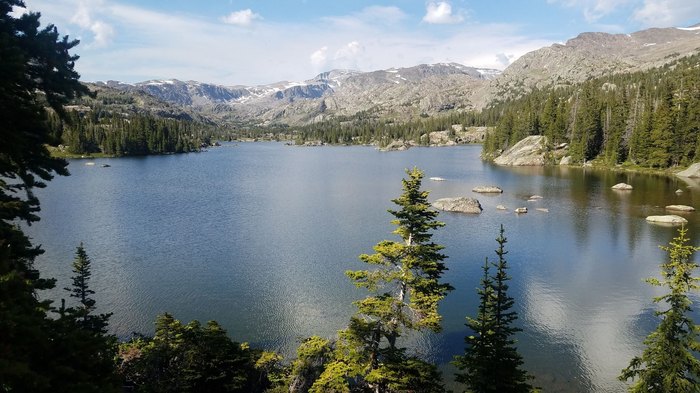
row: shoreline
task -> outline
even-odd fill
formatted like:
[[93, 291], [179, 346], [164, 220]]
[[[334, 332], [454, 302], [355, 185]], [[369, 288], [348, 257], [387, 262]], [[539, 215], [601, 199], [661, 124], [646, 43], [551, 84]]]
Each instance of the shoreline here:
[[[663, 169], [643, 167], [630, 164], [618, 164], [614, 166], [600, 165], [594, 163], [587, 165], [559, 165], [555, 164], [535, 165], [542, 168], [551, 167], [564, 167], [582, 169], [589, 169], [619, 173], [627, 173], [652, 175], [676, 177], [676, 174], [688, 168], [690, 165], [685, 167], [679, 166]], [[337, 147], [363, 146], [368, 147], [373, 147], [382, 152], [390, 152], [394, 151], [399, 152], [408, 150], [409, 148], [403, 149], [395, 149], [387, 150], [380, 147], [376, 144], [304, 144], [300, 145], [292, 144], [288, 144], [289, 140], [244, 139], [229, 142], [242, 143], [275, 142], [283, 143], [287, 142], [287, 145], [293, 147], [324, 147], [328, 146]], [[119, 158], [128, 157], [135, 157], [135, 155], [113, 155], [102, 153], [76, 154], [60, 151], [56, 146], [46, 146], [52, 158], [74, 159], [78, 160], [83, 159]], [[411, 145], [410, 148], [417, 147], [422, 148], [446, 148], [464, 146], [482, 145], [482, 143], [464, 143], [460, 144], [420, 145]], [[203, 151], [192, 151], [180, 153], [169, 152], [154, 154], [138, 155], [141, 156], [150, 156], [167, 155], [191, 153], [198, 153]], [[482, 161], [493, 163], [493, 159], [488, 159], [482, 158]]]

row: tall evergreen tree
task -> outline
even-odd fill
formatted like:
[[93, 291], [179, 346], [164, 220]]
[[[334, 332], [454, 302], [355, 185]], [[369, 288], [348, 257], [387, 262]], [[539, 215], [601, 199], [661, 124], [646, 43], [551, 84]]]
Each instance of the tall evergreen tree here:
[[661, 265], [661, 279], [651, 277], [646, 281], [654, 286], [665, 287], [669, 292], [653, 299], [655, 303], [665, 303], [666, 309], [655, 312], [660, 319], [658, 327], [643, 341], [646, 347], [641, 355], [632, 359], [628, 367], [623, 370], [619, 378], [623, 381], [633, 379], [633, 385], [629, 387], [630, 392], [686, 393], [700, 391], [700, 361], [695, 356], [700, 350], [700, 343], [698, 337], [700, 326], [695, 324], [690, 317], [691, 307], [690, 292], [699, 289], [698, 279], [692, 275], [698, 264], [691, 260], [693, 255], [699, 248], [688, 244], [687, 230], [683, 227], [678, 230], [678, 236], [667, 245], [660, 247], [668, 253], [668, 260]]
[[443, 272], [447, 269], [443, 261], [447, 257], [440, 252], [443, 247], [431, 241], [432, 231], [445, 225], [436, 220], [438, 213], [432, 209], [428, 201], [428, 192], [420, 189], [423, 173], [416, 168], [407, 172], [408, 178], [402, 180], [403, 192], [399, 198], [392, 200], [400, 209], [388, 211], [396, 218], [391, 222], [398, 227], [392, 232], [400, 237], [401, 241], [381, 241], [374, 248], [375, 254], [362, 254], [359, 259], [377, 269], [345, 272], [357, 287], [368, 289], [371, 295], [355, 303], [358, 308], [357, 314], [351, 318], [349, 327], [341, 332], [334, 360], [326, 368], [314, 385], [315, 391], [337, 391], [337, 386], [349, 386], [350, 380], [375, 392], [404, 391], [438, 392], [443, 390], [439, 374], [434, 366], [406, 353], [406, 349], [398, 346], [397, 340], [406, 330], [439, 332], [441, 319], [438, 309], [438, 303], [453, 288], [448, 284], [440, 282]]
[[507, 273], [507, 265], [505, 245], [507, 241], [504, 235], [505, 231], [501, 224], [499, 236], [496, 240], [499, 245], [495, 252], [499, 260], [490, 266], [496, 269], [494, 275], [490, 276], [488, 259], [483, 269], [482, 287], [478, 292], [481, 299], [476, 319], [468, 319], [467, 326], [476, 334], [465, 339], [467, 345], [465, 355], [457, 357], [455, 363], [462, 373], [457, 374], [457, 380], [466, 384], [470, 391], [477, 393], [492, 392], [531, 392], [533, 388], [528, 381], [533, 378], [522, 368], [523, 361], [521, 356], [517, 351], [514, 335], [522, 329], [512, 326], [517, 319], [517, 314], [513, 309], [514, 299], [508, 295], [508, 282], [510, 278]]
[[73, 316], [76, 320], [84, 329], [99, 334], [104, 334], [106, 330], [111, 313], [107, 314], [94, 315], [96, 301], [90, 296], [96, 293], [89, 286], [89, 282], [91, 275], [91, 261], [85, 250], [82, 241], [76, 250], [74, 262], [72, 264], [72, 270], [75, 275], [71, 277], [72, 281], [72, 287], [64, 289], [70, 292], [70, 297], [74, 297], [78, 300], [79, 304], [77, 308], [71, 308]]
[[475, 318], [467, 317], [467, 326], [474, 334], [465, 337], [466, 350], [464, 355], [456, 355], [454, 363], [461, 372], [455, 375], [456, 381], [466, 385], [470, 391], [477, 392], [493, 391], [495, 377], [493, 368], [491, 364], [494, 345], [494, 323], [492, 310], [493, 306], [493, 283], [490, 273], [490, 263], [486, 257], [483, 269], [483, 276], [480, 283], [481, 287], [476, 290], [479, 296], [479, 307]]
[[0, 360], [0, 390], [33, 391], [53, 390], [53, 373], [59, 365], [53, 364], [47, 355], [53, 351], [57, 341], [52, 337], [53, 321], [46, 317], [50, 302], [38, 301], [37, 290], [51, 288], [55, 281], [42, 279], [33, 265], [34, 258], [43, 251], [32, 245], [29, 239], [16, 224], [20, 220], [30, 224], [38, 220], [39, 202], [33, 191], [43, 186], [56, 173], [67, 176], [66, 161], [51, 157], [44, 145], [52, 140], [45, 105], [49, 106], [60, 116], [64, 115], [63, 105], [70, 99], [87, 92], [74, 69], [76, 57], [68, 52], [79, 43], [60, 36], [52, 24], [40, 29], [39, 13], [29, 12], [15, 18], [13, 7], [24, 8], [22, 0], [0, 0], [0, 110], [0, 222], [0, 241], [2, 260], [0, 264]]
[[76, 252], [76, 257], [72, 264], [73, 269], [72, 286], [64, 289], [73, 297], [78, 299], [78, 306], [65, 308], [65, 301], [58, 310], [59, 317], [55, 320], [52, 333], [57, 341], [52, 356], [57, 371], [52, 388], [53, 392], [115, 392], [119, 391], [114, 362], [116, 351], [116, 337], [107, 333], [108, 321], [112, 313], [94, 315], [96, 301], [90, 296], [95, 293], [89, 286], [89, 280], [91, 276], [91, 262], [81, 243]]
[[648, 153], [647, 165], [654, 167], [667, 168], [671, 159], [671, 150], [674, 138], [674, 134], [673, 95], [670, 87], [666, 82], [661, 88], [659, 102], [654, 116], [654, 120], [652, 126], [649, 136], [650, 147]]

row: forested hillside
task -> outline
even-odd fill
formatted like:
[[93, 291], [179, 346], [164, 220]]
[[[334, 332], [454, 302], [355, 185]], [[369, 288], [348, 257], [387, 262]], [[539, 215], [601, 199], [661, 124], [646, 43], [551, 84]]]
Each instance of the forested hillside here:
[[425, 114], [415, 120], [401, 122], [397, 120], [384, 118], [369, 112], [365, 112], [352, 116], [337, 118], [294, 129], [294, 136], [297, 143], [313, 140], [331, 144], [374, 144], [383, 146], [397, 140], [413, 141], [417, 144], [428, 145], [428, 133], [436, 131], [450, 130], [452, 125], [458, 124], [464, 127], [481, 126], [487, 126], [496, 123], [498, 113], [494, 110], [487, 109], [482, 111], [454, 112], [447, 114], [432, 117]]
[[614, 75], [593, 79], [578, 85], [564, 88], [536, 90], [515, 101], [500, 103], [492, 107], [500, 113], [494, 133], [489, 134], [484, 145], [485, 157], [493, 157], [525, 137], [531, 135], [546, 135], [551, 148], [567, 142], [573, 163], [582, 163], [592, 160], [599, 160], [608, 166], [628, 162], [636, 165], [659, 168], [690, 164], [700, 158], [700, 55], [694, 55], [665, 66], [641, 72]]
[[51, 144], [58, 146], [62, 145], [65, 152], [75, 154], [103, 153], [116, 156], [190, 152], [210, 143], [212, 136], [220, 137], [224, 132], [207, 118], [179, 107], [165, 103], [145, 94], [127, 94], [111, 89], [88, 84], [92, 95], [74, 99], [66, 109], [66, 114], [63, 118], [54, 111], [50, 111], [48, 118], [51, 135]]

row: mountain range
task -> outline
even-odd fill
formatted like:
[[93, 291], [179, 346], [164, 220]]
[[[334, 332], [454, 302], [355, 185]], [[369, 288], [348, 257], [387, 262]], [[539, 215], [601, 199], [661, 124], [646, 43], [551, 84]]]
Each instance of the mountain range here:
[[185, 113], [193, 113], [215, 123], [241, 125], [266, 126], [275, 124], [302, 125], [326, 119], [342, 119], [366, 116], [400, 121], [452, 111], [463, 111], [483, 108], [494, 102], [515, 98], [537, 88], [572, 85], [598, 76], [642, 70], [670, 63], [680, 58], [700, 52], [700, 24], [685, 28], [653, 28], [629, 34], [583, 33], [565, 43], [559, 43], [527, 53], [507, 67], [504, 71], [476, 68], [454, 63], [426, 64], [405, 68], [396, 68], [367, 72], [348, 70], [334, 70], [322, 73], [311, 79], [299, 82], [281, 82], [260, 86], [224, 86], [193, 81], [165, 80], [154, 80], [131, 84], [112, 81], [91, 84], [93, 89], [113, 89], [126, 94], [149, 95], [169, 106], [181, 107]]

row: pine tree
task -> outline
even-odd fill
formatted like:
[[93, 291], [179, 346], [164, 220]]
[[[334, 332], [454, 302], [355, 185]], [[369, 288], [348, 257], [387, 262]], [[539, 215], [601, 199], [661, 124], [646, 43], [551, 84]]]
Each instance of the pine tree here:
[[49, 127], [47, 103], [58, 116], [65, 117], [63, 106], [69, 99], [87, 92], [87, 88], [79, 83], [74, 67], [77, 57], [69, 53], [79, 42], [60, 37], [55, 26], [49, 24], [40, 29], [39, 13], [27, 12], [16, 18], [13, 7], [25, 8], [21, 0], [0, 0], [0, 146], [0, 349], [0, 389], [8, 391], [54, 391], [56, 364], [51, 364], [50, 354], [56, 349], [57, 342], [52, 332], [55, 322], [46, 317], [51, 303], [38, 300], [37, 291], [53, 287], [54, 280], [42, 279], [33, 265], [34, 258], [42, 253], [41, 249], [33, 245], [17, 224], [20, 220], [30, 225], [38, 220], [39, 202], [34, 193], [56, 174], [67, 175], [66, 161], [51, 157], [45, 145], [54, 139]]
[[464, 355], [456, 356], [454, 363], [461, 372], [455, 375], [455, 380], [466, 385], [470, 391], [477, 392], [494, 391], [494, 371], [491, 366], [491, 359], [494, 346], [494, 324], [492, 312], [494, 292], [492, 279], [490, 275], [490, 263], [486, 257], [483, 269], [483, 276], [480, 283], [482, 287], [477, 289], [480, 301], [476, 318], [467, 317], [467, 326], [474, 334], [465, 337], [466, 348]]
[[116, 337], [107, 333], [108, 321], [112, 313], [94, 315], [95, 301], [89, 296], [96, 293], [89, 288], [90, 270], [91, 262], [81, 243], [76, 252], [73, 268], [72, 287], [64, 289], [70, 292], [70, 296], [78, 299], [79, 306], [65, 308], [65, 300], [57, 311], [58, 317], [53, 324], [52, 332], [55, 342], [53, 353], [50, 357], [54, 363], [55, 373], [52, 392], [119, 392], [114, 361], [116, 350]]
[[680, 393], [700, 391], [700, 361], [694, 356], [700, 349], [698, 338], [700, 327], [690, 319], [691, 303], [689, 292], [699, 289], [698, 280], [692, 273], [699, 265], [691, 260], [694, 252], [700, 249], [688, 244], [687, 230], [683, 227], [678, 230], [678, 236], [667, 245], [660, 248], [668, 253], [669, 259], [660, 266], [662, 279], [652, 278], [646, 279], [651, 285], [665, 287], [669, 292], [653, 299], [655, 303], [664, 303], [668, 308], [655, 312], [660, 319], [658, 327], [643, 341], [646, 347], [641, 355], [632, 359], [628, 367], [623, 370], [619, 378], [622, 382], [632, 378], [633, 384], [628, 390], [632, 392], [669, 392]]
[[102, 334], [106, 333], [106, 329], [111, 313], [107, 314], [94, 315], [96, 301], [90, 296], [96, 293], [89, 286], [89, 282], [91, 275], [91, 261], [85, 250], [82, 241], [76, 250], [74, 262], [72, 264], [72, 270], [75, 275], [71, 277], [72, 281], [72, 288], [63, 288], [70, 292], [70, 296], [79, 300], [79, 307], [70, 309], [73, 316], [82, 328], [97, 334]]
[[326, 368], [314, 385], [312, 391], [338, 391], [337, 386], [348, 386], [350, 380], [375, 392], [397, 391], [414, 389], [423, 392], [438, 392], [443, 391], [440, 375], [434, 366], [408, 354], [405, 348], [398, 347], [397, 340], [406, 330], [439, 332], [441, 319], [437, 303], [445, 297], [451, 286], [440, 282], [443, 272], [447, 269], [443, 261], [447, 257], [440, 252], [443, 247], [433, 242], [431, 231], [445, 224], [436, 220], [438, 213], [432, 209], [428, 201], [428, 192], [420, 190], [423, 173], [416, 168], [407, 172], [408, 178], [403, 180], [403, 194], [392, 201], [401, 209], [388, 211], [396, 218], [391, 222], [398, 227], [392, 232], [400, 237], [401, 241], [381, 241], [374, 248], [375, 254], [362, 254], [359, 259], [377, 269], [345, 272], [358, 288], [366, 288], [372, 295], [355, 303], [358, 309], [348, 328], [341, 332], [333, 360]]
[[[456, 380], [466, 384], [470, 391], [477, 393], [494, 392], [529, 392], [534, 390], [528, 382], [532, 377], [521, 368], [523, 361], [515, 346], [516, 342], [513, 336], [522, 329], [512, 326], [517, 319], [517, 313], [512, 310], [514, 299], [508, 295], [508, 283], [507, 267], [505, 244], [507, 240], [504, 235], [505, 231], [501, 224], [499, 236], [496, 240], [500, 246], [496, 251], [498, 261], [489, 265], [488, 259], [483, 267], [484, 275], [481, 281], [482, 288], [478, 290], [480, 301], [476, 319], [468, 318], [467, 325], [474, 334], [465, 338], [467, 345], [464, 356], [458, 356], [454, 363], [463, 372], [456, 375]], [[490, 267], [495, 268], [495, 274], [490, 277]]]
[[650, 147], [648, 153], [647, 165], [654, 167], [665, 168], [669, 166], [671, 158], [671, 150], [674, 138], [673, 96], [671, 92], [671, 88], [665, 83], [661, 89], [661, 95], [657, 109], [654, 115], [654, 119], [649, 138]]

